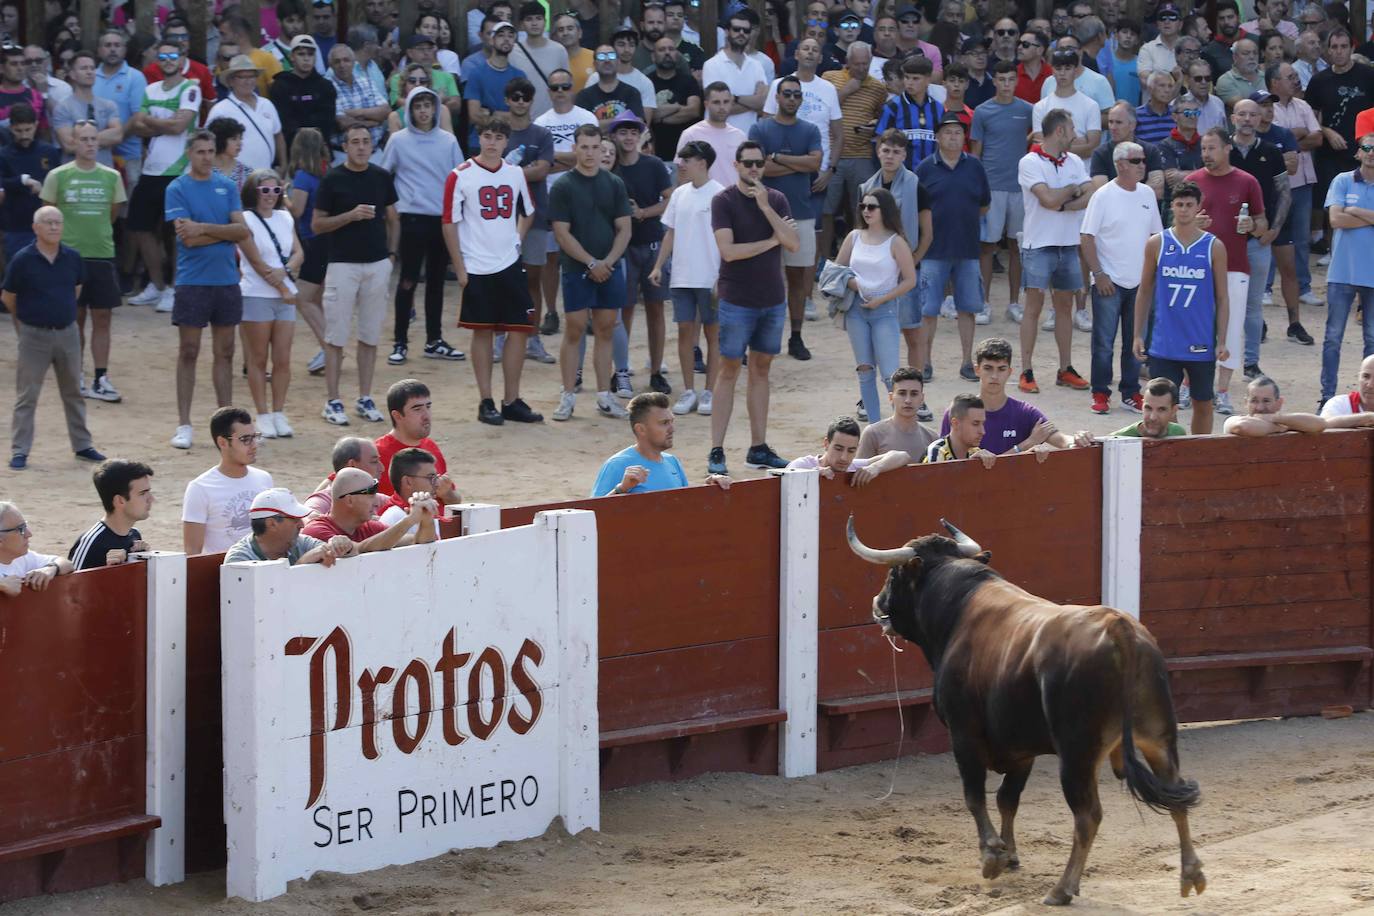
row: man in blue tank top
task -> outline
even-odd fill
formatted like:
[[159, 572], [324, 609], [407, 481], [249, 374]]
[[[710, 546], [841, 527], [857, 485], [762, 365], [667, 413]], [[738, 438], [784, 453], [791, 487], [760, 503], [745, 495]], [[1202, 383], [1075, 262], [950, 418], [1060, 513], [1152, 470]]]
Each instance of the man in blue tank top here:
[[1194, 435], [1210, 435], [1213, 424], [1213, 376], [1216, 362], [1230, 357], [1224, 341], [1217, 345], [1218, 329], [1225, 329], [1229, 312], [1226, 278], [1227, 262], [1225, 249], [1216, 238], [1198, 225], [1201, 191], [1195, 183], [1185, 182], [1175, 189], [1171, 205], [1173, 227], [1148, 239], [1137, 300], [1135, 354], [1138, 359], [1148, 359], [1150, 375], [1170, 379], [1176, 386], [1184, 384], [1185, 372], [1192, 387], [1193, 411], [1191, 430]]

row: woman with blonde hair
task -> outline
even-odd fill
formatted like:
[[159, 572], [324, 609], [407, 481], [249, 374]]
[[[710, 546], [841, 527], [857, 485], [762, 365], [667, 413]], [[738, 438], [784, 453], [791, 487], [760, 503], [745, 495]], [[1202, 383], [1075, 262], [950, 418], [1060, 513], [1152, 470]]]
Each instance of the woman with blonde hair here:
[[[240, 329], [246, 355], [249, 388], [257, 411], [257, 426], [264, 438], [289, 437], [294, 433], [283, 410], [291, 376], [290, 353], [294, 333], [298, 288], [294, 279], [305, 257], [290, 210], [285, 206], [285, 186], [275, 171], [261, 168], [249, 174], [241, 192], [244, 221], [250, 231], [250, 239], [238, 244], [243, 257], [240, 289], [244, 305]], [[272, 362], [270, 404], [266, 385], [269, 350]]]
[[297, 237], [301, 240], [304, 258], [297, 276], [298, 291], [296, 304], [298, 313], [314, 333], [320, 348], [306, 368], [311, 375], [318, 375], [324, 371], [325, 360], [323, 348], [324, 322], [322, 306], [322, 290], [327, 264], [327, 249], [325, 240], [316, 237], [311, 229], [315, 195], [321, 179], [329, 167], [329, 153], [321, 132], [315, 128], [301, 128], [295, 135], [291, 147], [287, 172], [290, 176], [288, 207], [297, 227]]

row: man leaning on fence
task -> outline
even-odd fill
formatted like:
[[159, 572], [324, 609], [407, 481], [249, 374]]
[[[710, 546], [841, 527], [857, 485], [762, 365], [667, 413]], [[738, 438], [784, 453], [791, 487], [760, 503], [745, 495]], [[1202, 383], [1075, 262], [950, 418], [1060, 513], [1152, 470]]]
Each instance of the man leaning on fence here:
[[325, 541], [303, 534], [301, 529], [309, 512], [286, 488], [269, 488], [254, 497], [250, 510], [251, 532], [233, 545], [225, 554], [224, 563], [286, 559], [289, 565], [318, 563], [327, 567], [332, 566], [336, 559], [355, 555], [358, 547], [345, 535], [336, 535]]

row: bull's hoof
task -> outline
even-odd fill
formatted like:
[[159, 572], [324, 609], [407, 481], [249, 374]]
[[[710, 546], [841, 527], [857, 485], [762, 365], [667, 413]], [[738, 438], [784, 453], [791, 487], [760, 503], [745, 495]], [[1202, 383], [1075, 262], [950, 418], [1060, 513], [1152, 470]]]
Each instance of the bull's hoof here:
[[1019, 870], [1021, 865], [1018, 854], [1014, 851], [1009, 853], [1007, 865], [1007, 869], [1012, 871]]
[[1207, 884], [1205, 876], [1199, 863], [1184, 869], [1180, 881], [1181, 896], [1185, 898], [1189, 896], [1190, 891], [1195, 891], [1199, 896], [1205, 891]]
[[1073, 895], [1062, 888], [1056, 887], [1042, 901], [1043, 904], [1049, 906], [1066, 906], [1072, 903]]
[[1005, 870], [1011, 866], [1012, 857], [1000, 840], [996, 840], [989, 844], [982, 852], [982, 874], [985, 879], [993, 879], [997, 877]]

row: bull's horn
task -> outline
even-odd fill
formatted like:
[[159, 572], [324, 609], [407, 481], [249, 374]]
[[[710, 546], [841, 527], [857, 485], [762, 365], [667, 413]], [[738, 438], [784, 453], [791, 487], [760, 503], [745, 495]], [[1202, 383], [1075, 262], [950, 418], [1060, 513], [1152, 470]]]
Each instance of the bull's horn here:
[[981, 546], [945, 519], [941, 518], [940, 523], [949, 533], [957, 545], [962, 556], [971, 558], [977, 556], [982, 550]]
[[859, 540], [854, 529], [853, 515], [847, 521], [847, 538], [850, 549], [858, 556], [872, 563], [891, 566], [905, 564], [914, 559], [916, 555], [915, 549], [911, 547], [905, 547], [890, 549], [876, 549], [868, 547]]

